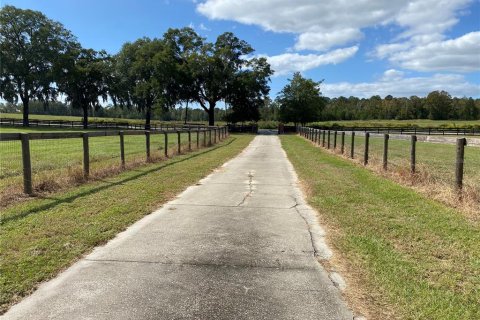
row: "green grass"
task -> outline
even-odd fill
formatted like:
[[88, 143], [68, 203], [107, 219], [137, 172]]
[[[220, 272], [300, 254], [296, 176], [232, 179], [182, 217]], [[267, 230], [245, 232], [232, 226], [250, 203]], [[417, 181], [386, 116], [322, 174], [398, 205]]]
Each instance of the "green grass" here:
[[363, 120], [341, 121], [330, 121], [316, 122], [311, 125], [315, 125], [327, 127], [337, 126], [352, 127], [379, 127], [377, 126], [386, 127], [414, 127], [425, 128], [429, 127], [434, 128], [475, 128], [480, 129], [480, 120], [471, 121], [457, 120], [433, 120], [422, 119], [418, 120]]
[[[83, 158], [83, 143], [81, 138], [72, 138], [70, 139], [32, 140], [30, 146], [33, 180], [34, 186], [40, 184], [45, 180], [58, 179], [73, 175], [81, 171]], [[23, 182], [22, 173], [21, 141], [1, 141], [0, 146], [0, 194], [11, 191], [12, 187], [20, 190]], [[93, 137], [89, 139], [91, 170], [93, 175], [97, 172], [113, 166], [120, 166], [120, 154], [119, 137], [115, 136]], [[141, 161], [145, 159], [145, 135], [130, 136], [126, 135], [124, 140], [126, 161], [128, 165], [129, 162]], [[151, 134], [151, 157], [160, 158], [164, 152], [164, 134]], [[177, 148], [177, 133], [170, 133], [168, 139], [170, 154]], [[181, 133], [181, 142], [183, 151], [188, 147], [188, 133]], [[196, 132], [192, 132], [192, 147], [196, 148]], [[53, 131], [42, 129], [30, 128], [28, 132]], [[203, 141], [203, 133], [200, 133], [200, 145]], [[73, 130], [58, 130], [62, 131], [75, 131]]]
[[154, 210], [190, 185], [194, 184], [228, 159], [239, 153], [253, 139], [252, 135], [234, 135], [216, 146], [173, 158], [163, 162], [142, 166], [114, 177], [91, 183], [43, 198], [34, 199], [13, 206], [1, 212], [0, 255], [0, 298], [1, 310], [5, 311], [9, 304], [30, 292], [40, 282], [50, 278], [94, 247], [105, 242], [134, 222]]
[[[321, 220], [329, 227], [329, 242], [340, 255], [350, 274], [354, 274], [361, 286], [362, 301], [369, 301], [367, 308], [371, 309], [370, 319], [472, 319], [480, 319], [480, 227], [466, 219], [463, 214], [375, 174], [347, 160], [328, 153], [297, 136], [281, 136], [282, 144], [302, 181], [310, 192], [308, 202], [319, 211]], [[390, 308], [394, 310], [394, 316], [390, 315], [385, 310]]]
[[[418, 172], [426, 173], [433, 180], [454, 187], [455, 179], [456, 153], [456, 146], [451, 144], [423, 142], [417, 142], [416, 149], [416, 160]], [[410, 167], [410, 141], [389, 139], [389, 167], [391, 171], [408, 171]], [[480, 148], [466, 146], [465, 153], [464, 174], [465, 184], [475, 188], [480, 195]], [[382, 166], [384, 138], [371, 136], [369, 146], [369, 163], [378, 167]], [[355, 158], [360, 161], [363, 161], [364, 150], [365, 146], [365, 137], [357, 135], [355, 138]], [[345, 135], [346, 154], [350, 155], [351, 135]], [[337, 144], [340, 140], [340, 136], [337, 136]]]

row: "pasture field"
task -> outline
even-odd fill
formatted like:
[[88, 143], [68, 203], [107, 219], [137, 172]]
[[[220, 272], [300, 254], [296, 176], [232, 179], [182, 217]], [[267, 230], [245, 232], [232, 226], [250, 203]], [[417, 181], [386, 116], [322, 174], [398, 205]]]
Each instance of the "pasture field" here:
[[476, 128], [480, 129], [480, 120], [467, 121], [461, 120], [436, 120], [420, 119], [418, 120], [365, 120], [325, 121], [310, 123], [310, 125], [314, 125], [328, 127], [336, 126], [353, 127], [389, 127], [396, 128], [400, 127], [435, 128]]
[[105, 179], [95, 180], [79, 186], [16, 204], [0, 210], [0, 267], [0, 314], [6, 311], [9, 305], [31, 292], [40, 283], [53, 277], [96, 246], [105, 243], [134, 222], [153, 211], [189, 186], [195, 183], [244, 149], [252, 139], [253, 135], [230, 135], [227, 139], [214, 146], [178, 156], [161, 162], [150, 163]]
[[[317, 209], [320, 222], [326, 227], [327, 241], [335, 253], [332, 260], [322, 262], [328, 271], [334, 270], [345, 276], [347, 283], [346, 297], [352, 306], [369, 319], [417, 319], [472, 320], [480, 318], [480, 245], [480, 221], [473, 221], [460, 212], [411, 189], [372, 172], [350, 161], [315, 146], [309, 141], [298, 136], [281, 136], [282, 144], [298, 174], [311, 205]], [[445, 151], [444, 146], [431, 146], [431, 151]]]
[[[34, 190], [39, 191], [52, 191], [62, 186], [74, 184], [82, 181], [83, 147], [82, 138], [72, 138], [68, 139], [54, 139], [30, 140], [30, 148]], [[1, 141], [0, 146], [0, 201], [2, 205], [10, 203], [9, 199], [22, 193], [23, 179], [21, 148], [21, 141]], [[120, 140], [118, 136], [108, 136], [104, 137], [93, 137], [89, 138], [90, 158], [90, 171], [92, 177], [102, 177], [109, 173], [119, 172], [120, 168]], [[145, 135], [125, 135], [124, 139], [125, 151], [125, 159], [127, 168], [146, 161]], [[151, 152], [151, 161], [163, 159], [165, 143], [163, 134], [152, 134], [150, 138]], [[168, 138], [169, 156], [178, 153], [178, 141], [177, 133], [169, 133]], [[184, 132], [181, 136], [181, 150], [188, 150], [188, 133]], [[197, 132], [191, 131], [192, 149], [196, 149], [197, 143]], [[55, 131], [43, 129], [29, 128], [28, 132], [36, 132]], [[200, 148], [203, 144], [203, 132], [200, 132]], [[72, 130], [58, 129], [57, 131], [80, 131]], [[18, 129], [13, 128], [8, 131], [14, 132]]]

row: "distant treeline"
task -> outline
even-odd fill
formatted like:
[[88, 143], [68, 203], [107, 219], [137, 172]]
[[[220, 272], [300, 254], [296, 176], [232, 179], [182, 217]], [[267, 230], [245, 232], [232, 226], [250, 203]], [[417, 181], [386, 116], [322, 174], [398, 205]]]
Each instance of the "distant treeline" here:
[[[188, 122], [204, 122], [208, 121], [208, 115], [202, 109], [194, 108], [188, 108], [187, 113], [184, 107], [179, 107], [171, 110], [159, 109], [155, 109], [152, 116], [152, 120], [169, 121], [185, 121], [185, 116]], [[41, 101], [34, 100], [29, 103], [30, 114], [43, 115], [68, 116], [74, 116], [83, 117], [83, 110], [73, 107], [69, 104], [56, 101], [50, 102], [46, 105]], [[144, 119], [146, 115], [135, 108], [128, 108], [110, 105], [108, 106], [101, 106], [97, 108], [89, 108], [88, 113], [88, 117], [122, 118], [125, 119]], [[23, 113], [22, 104], [0, 103], [0, 113]], [[226, 111], [216, 107], [215, 112], [215, 119], [220, 120], [224, 120]]]

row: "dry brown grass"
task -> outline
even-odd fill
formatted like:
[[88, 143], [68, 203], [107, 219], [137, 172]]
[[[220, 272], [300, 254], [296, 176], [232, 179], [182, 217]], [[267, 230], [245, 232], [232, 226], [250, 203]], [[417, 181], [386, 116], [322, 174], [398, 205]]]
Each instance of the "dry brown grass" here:
[[[404, 186], [408, 186], [425, 195], [460, 211], [471, 221], [475, 223], [480, 223], [480, 191], [474, 186], [466, 182], [460, 191], [450, 184], [449, 184], [432, 174], [432, 168], [422, 164], [416, 164], [416, 171], [413, 175], [410, 170], [410, 165], [407, 159], [399, 164], [394, 164], [390, 163], [386, 171], [383, 168], [382, 160], [371, 156], [366, 167], [377, 174], [392, 180]], [[336, 150], [323, 148], [324, 151], [341, 156], [363, 167], [363, 159], [356, 158], [352, 160], [346, 152], [342, 155], [338, 147]], [[322, 147], [315, 144], [312, 142], [316, 147]]]

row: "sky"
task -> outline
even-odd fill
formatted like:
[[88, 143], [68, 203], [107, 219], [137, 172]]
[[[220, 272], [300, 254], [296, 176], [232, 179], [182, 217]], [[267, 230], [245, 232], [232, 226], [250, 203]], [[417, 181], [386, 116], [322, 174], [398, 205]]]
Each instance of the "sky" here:
[[321, 88], [322, 94], [329, 97], [346, 96], [369, 97], [373, 95], [407, 97], [414, 95], [423, 96], [434, 90], [445, 90], [453, 96], [471, 96], [480, 99], [480, 0], [224, 0], [4, 0], [0, 0], [0, 5], [13, 5], [20, 8], [42, 11], [49, 18], [60, 22], [76, 35], [82, 46], [99, 50], [103, 49], [112, 54], [117, 53], [125, 42], [131, 42], [141, 37], [161, 37], [168, 28], [192, 27], [209, 41], [214, 41], [219, 34], [229, 31], [246, 41], [255, 49], [254, 55], [267, 57], [275, 73], [271, 80], [271, 96], [275, 97], [296, 71], [316, 81], [323, 81]]

